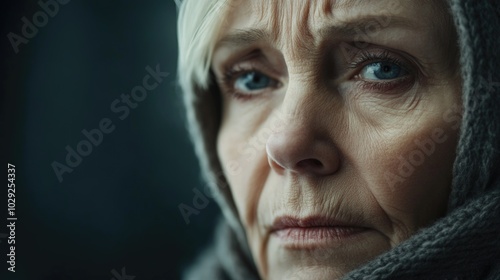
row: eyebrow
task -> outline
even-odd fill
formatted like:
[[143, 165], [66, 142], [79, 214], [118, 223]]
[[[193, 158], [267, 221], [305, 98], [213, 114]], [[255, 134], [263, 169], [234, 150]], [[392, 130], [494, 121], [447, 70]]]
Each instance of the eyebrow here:
[[[381, 31], [385, 29], [396, 28], [405, 28], [405, 29], [417, 31], [420, 27], [415, 22], [403, 17], [392, 15], [378, 15], [374, 16], [364, 16], [321, 28], [319, 32], [321, 39], [338, 37], [342, 39], [360, 36], [360, 38], [365, 38], [369, 36], [369, 32]], [[241, 47], [258, 42], [267, 41], [271, 41], [272, 35], [264, 29], [254, 28], [249, 29], [239, 29], [225, 36], [217, 43], [217, 47], [221, 46], [236, 47]]]
[[369, 35], [370, 32], [383, 30], [393, 28], [404, 28], [410, 30], [418, 30], [420, 26], [416, 22], [404, 17], [392, 15], [379, 15], [375, 16], [363, 16], [350, 21], [342, 22], [339, 24], [325, 27], [319, 30], [322, 38], [334, 35], [344, 37], [353, 37], [363, 35]]
[[234, 32], [223, 37], [216, 45], [225, 45], [237, 47], [243, 45], [250, 44], [261, 41], [264, 41], [270, 38], [270, 34], [263, 29], [250, 28], [252, 29], [239, 29]]

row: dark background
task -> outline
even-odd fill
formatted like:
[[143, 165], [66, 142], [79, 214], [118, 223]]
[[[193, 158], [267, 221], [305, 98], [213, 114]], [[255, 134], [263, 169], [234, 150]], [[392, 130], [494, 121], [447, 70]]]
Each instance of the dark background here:
[[[33, 23], [33, 14], [43, 10], [37, 1], [9, 1], [2, 4], [2, 87], [0, 120], [1, 132], [1, 163], [4, 182], [0, 187], [0, 234], [7, 234], [7, 163], [13, 163], [16, 170], [16, 273], [7, 272], [8, 245], [4, 235], [0, 235], [0, 279], [118, 279], [112, 272], [122, 273], [122, 268], [136, 280], [178, 279], [183, 268], [191, 262], [212, 237], [213, 219], [220, 212], [213, 200], [186, 224], [178, 208], [181, 203], [193, 206], [193, 188], [203, 189], [197, 162], [186, 132], [180, 94], [176, 85], [177, 50], [176, 29], [176, 7], [173, 0], [116, 1], [88, 0], [71, 0], [66, 5], [59, 4], [59, 11], [25, 44], [20, 44], [17, 55], [7, 36], [11, 32], [22, 36], [23, 16]], [[63, 181], [59, 182], [51, 165], [55, 161], [65, 165], [66, 145], [76, 149], [78, 143], [86, 138], [81, 131], [95, 129], [103, 118], [110, 118], [115, 126], [114, 131], [104, 136], [101, 144], [93, 149], [72, 172], [63, 174]], [[161, 70], [171, 74], [121, 121], [109, 105], [122, 94], [129, 94], [134, 87], [142, 84], [146, 66], [154, 68], [159, 64]]]

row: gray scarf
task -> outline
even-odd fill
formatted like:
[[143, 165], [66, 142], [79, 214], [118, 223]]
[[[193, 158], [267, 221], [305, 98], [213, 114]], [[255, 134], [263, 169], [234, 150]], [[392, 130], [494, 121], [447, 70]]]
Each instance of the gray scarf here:
[[[430, 226], [416, 233], [413, 237], [345, 276], [344, 279], [500, 279], [500, 68], [500, 39], [500, 0], [449, 0], [459, 39], [464, 112], [454, 168], [453, 186], [449, 201], [448, 214]], [[215, 197], [225, 216], [219, 222], [216, 230], [214, 244], [201, 255], [195, 264], [185, 272], [184, 279], [259, 279], [258, 274], [250, 255], [241, 225], [235, 216], [235, 210], [228, 187], [220, 171], [220, 164], [215, 154], [215, 138], [218, 122], [215, 111], [207, 109], [207, 104], [213, 104], [218, 101], [209, 100], [194, 89], [190, 90], [183, 86], [190, 130], [205, 177], [215, 192]]]

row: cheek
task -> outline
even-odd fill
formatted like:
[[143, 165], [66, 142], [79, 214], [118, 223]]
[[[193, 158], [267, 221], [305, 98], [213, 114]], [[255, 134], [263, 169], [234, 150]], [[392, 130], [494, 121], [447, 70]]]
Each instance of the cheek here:
[[365, 180], [377, 202], [392, 222], [395, 233], [395, 239], [403, 239], [417, 229], [424, 226], [444, 214], [446, 210], [447, 200], [451, 185], [452, 171], [458, 132], [446, 123], [430, 122], [434, 125], [421, 126], [417, 125], [413, 127], [427, 127], [417, 131], [401, 133], [402, 136], [394, 137], [390, 140], [382, 137], [377, 140], [378, 148], [374, 148], [370, 155], [376, 160], [368, 160], [365, 167], [366, 172]]
[[217, 143], [218, 155], [225, 175], [227, 179], [241, 219], [245, 227], [255, 219], [256, 209], [262, 189], [263, 183], [266, 179], [268, 174], [267, 161], [265, 150], [265, 142], [267, 138], [261, 133], [255, 133], [252, 131], [239, 131], [239, 133], [234, 132], [239, 130], [231, 125], [221, 128]]

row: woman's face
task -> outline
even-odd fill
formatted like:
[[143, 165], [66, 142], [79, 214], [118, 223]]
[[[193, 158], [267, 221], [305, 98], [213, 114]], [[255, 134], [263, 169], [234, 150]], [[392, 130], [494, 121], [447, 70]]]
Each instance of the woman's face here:
[[444, 1], [352, 1], [255, 0], [251, 1], [233, 1], [216, 45], [212, 62], [212, 68], [223, 98], [222, 120], [217, 142], [217, 151], [248, 238], [249, 245], [261, 276], [268, 279], [331, 279], [342, 275], [394, 247], [444, 214], [450, 189], [460, 115], [460, 84], [453, 27], [446, 13]]

